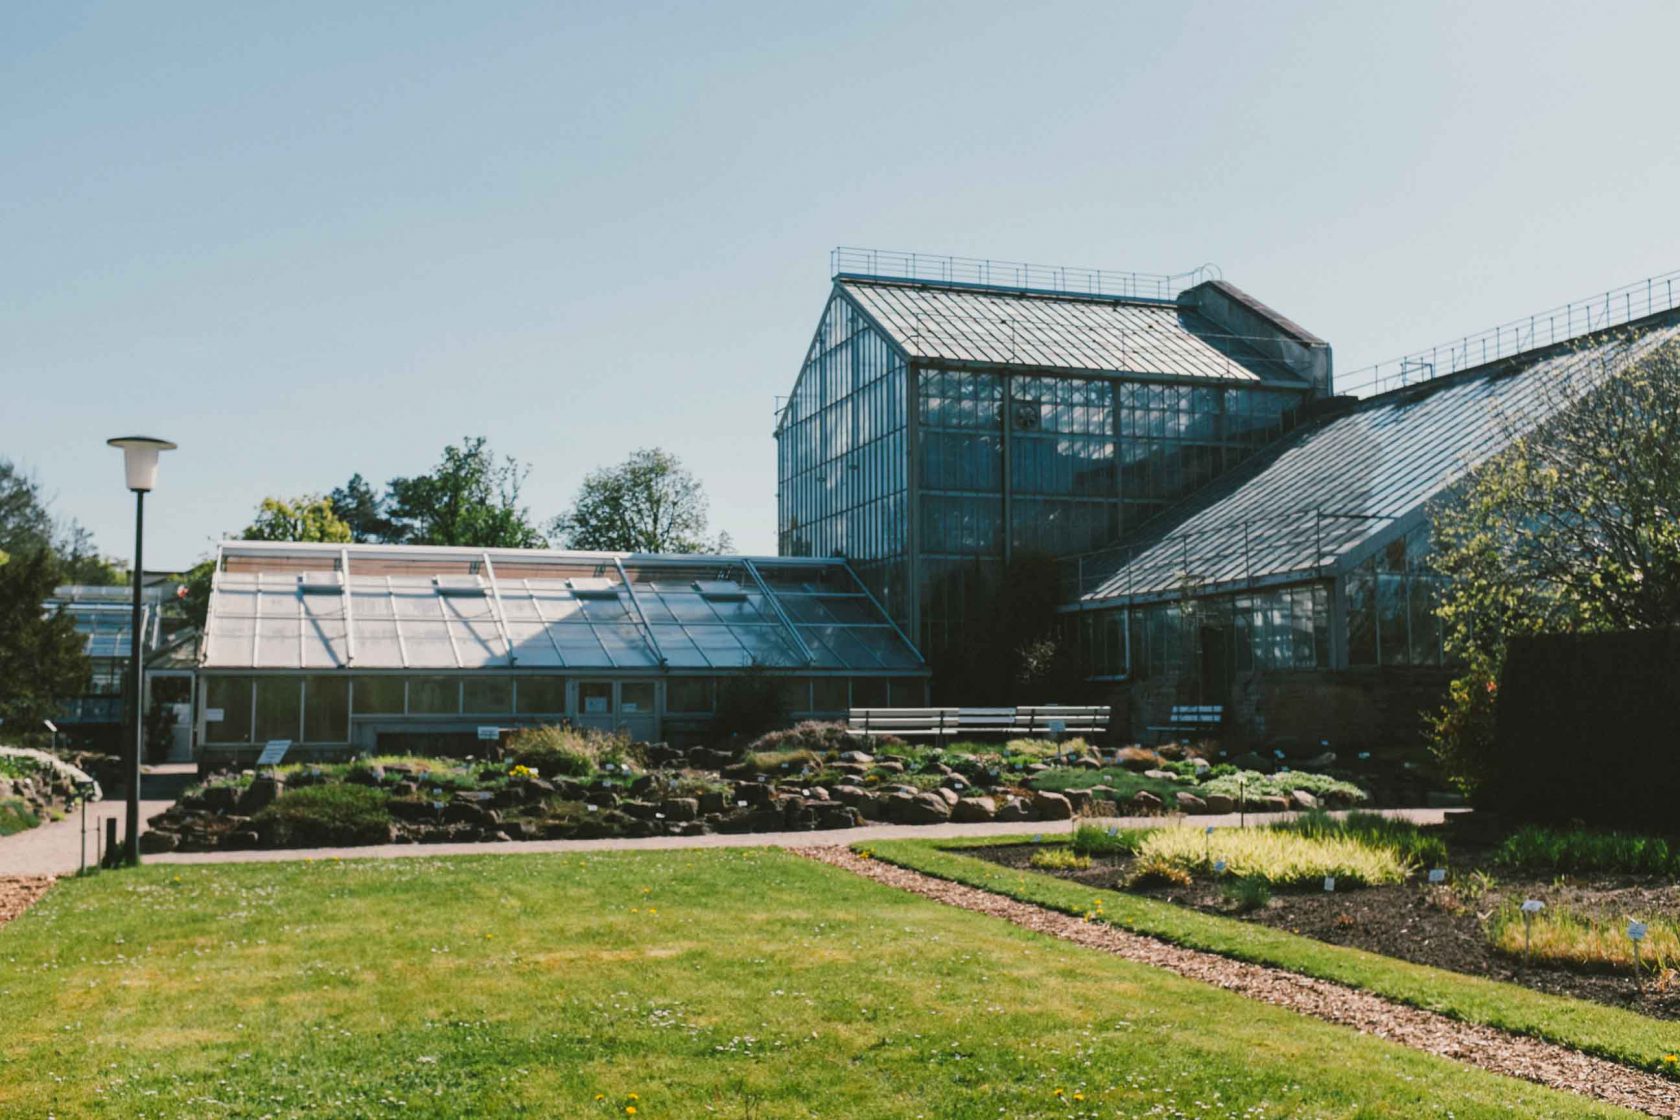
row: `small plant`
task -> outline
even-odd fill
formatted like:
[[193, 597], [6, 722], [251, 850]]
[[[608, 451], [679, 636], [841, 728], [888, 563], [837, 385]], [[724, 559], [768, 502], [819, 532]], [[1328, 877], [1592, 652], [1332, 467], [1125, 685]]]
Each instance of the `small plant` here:
[[1360, 804], [1369, 800], [1368, 793], [1356, 785], [1321, 774], [1304, 771], [1290, 771], [1269, 775], [1254, 771], [1234, 771], [1206, 781], [1197, 791], [1200, 795], [1219, 794], [1233, 799], [1275, 796], [1288, 797], [1293, 790], [1302, 790], [1317, 797], [1344, 801], [1349, 804]]
[[389, 839], [392, 821], [386, 793], [378, 789], [357, 785], [336, 783], [309, 786], [284, 793], [254, 817], [253, 822], [269, 844], [279, 847], [345, 845], [380, 843]]
[[1029, 865], [1037, 869], [1058, 871], [1087, 870], [1093, 865], [1091, 857], [1063, 847], [1037, 849], [1029, 859]]
[[621, 733], [559, 725], [540, 725], [518, 730], [507, 740], [507, 752], [513, 764], [525, 766], [542, 774], [579, 778], [588, 777], [609, 765], [617, 772], [639, 768], [640, 759], [636, 757], [628, 736]]
[[[1627, 923], [1625, 917], [1574, 910], [1555, 904], [1532, 916], [1527, 944], [1533, 961], [1593, 971], [1633, 972], [1635, 964], [1633, 944], [1626, 935]], [[1646, 935], [1638, 954], [1642, 970], [1660, 975], [1680, 958], [1680, 923], [1670, 919], [1653, 918], [1646, 922]], [[1521, 959], [1525, 953], [1524, 920], [1518, 904], [1511, 899], [1493, 915], [1486, 928], [1491, 945], [1501, 953]]]
[[1226, 882], [1222, 889], [1222, 894], [1226, 902], [1239, 913], [1246, 913], [1265, 908], [1270, 903], [1272, 895], [1269, 884], [1262, 878], [1247, 876], [1232, 879]]
[[1109, 829], [1093, 824], [1081, 824], [1076, 828], [1071, 841], [1071, 850], [1084, 856], [1109, 857], [1136, 854], [1149, 830], [1143, 829]]
[[1126, 881], [1127, 886], [1133, 888], [1147, 888], [1161, 886], [1185, 887], [1191, 884], [1192, 876], [1189, 870], [1167, 857], [1156, 855], [1143, 855], [1135, 862]]
[[1494, 863], [1534, 871], [1571, 872], [1604, 872], [1661, 875], [1680, 874], [1680, 847], [1661, 837], [1624, 833], [1591, 831], [1577, 828], [1562, 830], [1532, 826], [1519, 829], [1504, 840], [1494, 854]]
[[1444, 840], [1437, 834], [1408, 821], [1387, 817], [1379, 813], [1352, 812], [1339, 819], [1317, 810], [1271, 825], [1271, 829], [1314, 838], [1347, 838], [1357, 842], [1394, 851], [1412, 867], [1438, 867], [1447, 863], [1448, 852]]
[[1142, 844], [1139, 860], [1160, 859], [1192, 873], [1206, 866], [1210, 851], [1213, 859], [1223, 860], [1232, 875], [1261, 878], [1272, 886], [1311, 886], [1330, 876], [1347, 886], [1378, 885], [1404, 881], [1411, 868], [1395, 851], [1384, 847], [1375, 847], [1347, 836], [1316, 837], [1269, 829], [1223, 830], [1210, 842], [1200, 829], [1170, 829], [1151, 831]]

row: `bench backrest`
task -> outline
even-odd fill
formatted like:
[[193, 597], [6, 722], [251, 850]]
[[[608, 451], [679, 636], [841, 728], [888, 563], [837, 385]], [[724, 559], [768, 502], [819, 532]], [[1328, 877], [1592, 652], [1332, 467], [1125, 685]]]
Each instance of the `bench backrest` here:
[[1053, 726], [1061, 733], [1102, 733], [1107, 731], [1111, 708], [1107, 706], [1038, 705], [1013, 708], [854, 708], [849, 711], [848, 730], [868, 734], [893, 734], [904, 736], [974, 733], [1050, 733]]

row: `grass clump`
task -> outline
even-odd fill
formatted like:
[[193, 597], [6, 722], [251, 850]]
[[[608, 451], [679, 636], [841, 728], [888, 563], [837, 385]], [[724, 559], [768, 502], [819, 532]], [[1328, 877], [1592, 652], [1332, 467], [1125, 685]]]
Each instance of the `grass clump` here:
[[[1533, 916], [1528, 944], [1532, 961], [1589, 971], [1632, 972], [1635, 966], [1633, 944], [1627, 936], [1627, 923], [1624, 918], [1573, 910], [1565, 907], [1550, 907]], [[1639, 963], [1643, 971], [1659, 973], [1680, 961], [1680, 923], [1664, 917], [1648, 920], [1646, 936], [1639, 950]], [[1498, 952], [1517, 958], [1525, 957], [1524, 917], [1516, 900], [1509, 900], [1489, 919], [1487, 930], [1489, 941]]]
[[639, 767], [640, 761], [635, 755], [629, 738], [623, 733], [561, 725], [541, 725], [518, 730], [506, 741], [507, 760], [510, 765], [523, 765], [546, 777], [587, 778], [610, 765], [614, 771], [626, 772]]
[[269, 845], [282, 847], [302, 847], [380, 843], [389, 840], [392, 820], [385, 791], [364, 786], [345, 784], [324, 784], [309, 786], [284, 793], [271, 804], [257, 813], [252, 822]]
[[1075, 829], [1070, 846], [1072, 851], [1085, 856], [1108, 857], [1137, 854], [1149, 829], [1120, 829], [1112, 830], [1091, 824], [1081, 824]]
[[14, 799], [0, 800], [0, 836], [8, 836], [36, 827], [40, 822], [39, 816], [30, 810], [23, 801]]
[[1263, 879], [1252, 877], [1240, 877], [1228, 881], [1222, 888], [1223, 897], [1237, 912], [1247, 913], [1262, 909], [1269, 904], [1272, 896], [1269, 884]]
[[1414, 868], [1444, 866], [1449, 856], [1445, 842], [1436, 832], [1407, 821], [1369, 812], [1352, 812], [1339, 819], [1321, 811], [1302, 814], [1290, 820], [1274, 823], [1270, 827], [1273, 831], [1291, 833], [1315, 839], [1345, 838], [1373, 847], [1393, 851]]
[[1127, 877], [1127, 886], [1134, 888], [1146, 888], [1167, 886], [1178, 887], [1190, 886], [1192, 879], [1191, 872], [1175, 860], [1158, 854], [1142, 854], [1134, 863]]
[[821, 769], [823, 763], [820, 755], [812, 750], [804, 748], [752, 751], [744, 755], [742, 761], [750, 770], [762, 774], [798, 773], [808, 769], [814, 771]]
[[1558, 829], [1530, 826], [1519, 829], [1504, 840], [1494, 854], [1494, 862], [1500, 865], [1534, 871], [1565, 872], [1605, 872], [1635, 874], [1680, 874], [1680, 847], [1660, 837], [1579, 829]]
[[1098, 770], [1076, 767], [1057, 767], [1035, 775], [1028, 784], [1035, 789], [1057, 792], [1105, 786], [1113, 790], [1115, 801], [1125, 801], [1139, 791], [1147, 790], [1169, 801], [1175, 797], [1177, 791], [1188, 787], [1192, 783], [1177, 779], [1149, 778], [1140, 773], [1120, 768], [1107, 768]]
[[1271, 887], [1315, 885], [1331, 875], [1347, 886], [1376, 885], [1403, 881], [1411, 868], [1395, 851], [1345, 836], [1310, 837], [1286, 831], [1225, 829], [1209, 839], [1200, 829], [1155, 829], [1144, 839], [1139, 860], [1162, 861], [1190, 873], [1207, 866], [1210, 860], [1224, 860], [1231, 875], [1261, 879]]
[[1069, 848], [1059, 847], [1042, 848], [1034, 852], [1029, 860], [1030, 866], [1037, 869], [1057, 871], [1084, 870], [1091, 868], [1092, 862], [1091, 857], [1077, 852]]

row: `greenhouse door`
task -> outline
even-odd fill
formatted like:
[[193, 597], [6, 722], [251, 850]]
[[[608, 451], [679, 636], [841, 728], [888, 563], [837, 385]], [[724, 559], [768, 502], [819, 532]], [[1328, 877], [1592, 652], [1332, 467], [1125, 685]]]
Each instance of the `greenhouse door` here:
[[619, 683], [617, 727], [626, 732], [636, 742], [653, 742], [658, 736], [658, 726], [656, 696], [657, 683], [651, 681], [629, 681]]
[[612, 731], [616, 724], [616, 709], [614, 701], [615, 685], [609, 681], [585, 681], [578, 682], [577, 692], [576, 723], [581, 727]]

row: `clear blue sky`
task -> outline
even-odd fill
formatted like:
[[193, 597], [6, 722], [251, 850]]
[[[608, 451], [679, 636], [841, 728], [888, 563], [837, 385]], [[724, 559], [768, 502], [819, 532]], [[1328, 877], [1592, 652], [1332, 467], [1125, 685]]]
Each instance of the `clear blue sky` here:
[[0, 8], [0, 452], [36, 472], [60, 514], [81, 519], [107, 553], [128, 554], [132, 509], [106, 436], [141, 432], [176, 439], [148, 514], [149, 561], [183, 566], [247, 520], [263, 495], [326, 491], [358, 470], [375, 481], [428, 469], [445, 443], [473, 433], [532, 465], [526, 499], [544, 520], [566, 506], [584, 472], [648, 444], [675, 451], [708, 485], [715, 523], [747, 550], [774, 551], [773, 396], [788, 391], [827, 289], [827, 251], [837, 243], [1166, 273], [1216, 261], [1227, 278], [1332, 342], [1342, 371], [1680, 265], [1680, 156], [1672, 94], [1680, 5], [1650, 4], [784, 4], [79, 4], [45, 0]]

